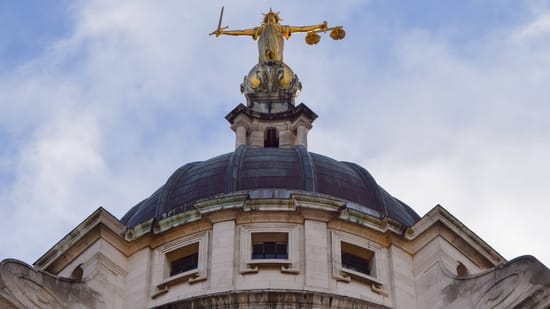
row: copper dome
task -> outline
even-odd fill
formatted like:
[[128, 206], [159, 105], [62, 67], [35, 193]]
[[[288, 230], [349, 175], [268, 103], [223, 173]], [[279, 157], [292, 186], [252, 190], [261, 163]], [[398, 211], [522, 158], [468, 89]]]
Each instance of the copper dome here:
[[229, 194], [237, 192], [253, 192], [262, 189], [280, 189], [304, 192], [334, 197], [346, 201], [356, 210], [380, 217], [389, 217], [408, 226], [413, 224], [421, 218], [407, 205], [393, 197], [377, 184], [373, 177], [362, 167], [354, 163], [338, 161], [325, 156], [309, 152], [302, 146], [290, 148], [261, 148], [241, 146], [233, 152], [221, 155], [205, 161], [189, 163], [176, 170], [164, 185], [149, 197], [132, 208], [120, 221], [132, 228], [151, 219], [161, 219], [193, 209], [193, 204], [198, 201], [208, 199], [221, 194]]

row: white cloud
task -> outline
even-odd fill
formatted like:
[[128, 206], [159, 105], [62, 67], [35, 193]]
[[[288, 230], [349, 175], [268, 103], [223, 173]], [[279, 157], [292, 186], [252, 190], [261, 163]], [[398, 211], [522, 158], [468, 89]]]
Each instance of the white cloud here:
[[[331, 5], [304, 6], [295, 2], [276, 3], [286, 24], [316, 23], [326, 19], [332, 24], [344, 24], [349, 37], [338, 43], [325, 37], [317, 47], [306, 46], [298, 34], [287, 42], [285, 58], [305, 86], [300, 99], [320, 115], [311, 133], [310, 150], [364, 165], [387, 190], [414, 207], [421, 215], [439, 202], [508, 258], [531, 252], [549, 265], [550, 254], [543, 231], [539, 230], [549, 214], [544, 202], [550, 184], [546, 176], [550, 172], [547, 121], [550, 74], [549, 66], [548, 14], [539, 9], [531, 21], [512, 29], [496, 29], [481, 41], [470, 41], [459, 46], [437, 31], [412, 29], [391, 37], [382, 67], [373, 51], [376, 40], [385, 35], [383, 25], [375, 25], [380, 34], [372, 31], [367, 20], [356, 20], [358, 10], [368, 8], [368, 1], [345, 1], [336, 9]], [[221, 3], [207, 5], [197, 1], [117, 1], [81, 1], [71, 8], [75, 31], [56, 42], [40, 57], [0, 79], [1, 124], [10, 128], [11, 137], [22, 136], [15, 157], [1, 157], [0, 170], [10, 168], [16, 179], [0, 198], [9, 220], [0, 230], [4, 234], [18, 231], [0, 250], [0, 255], [32, 261], [101, 204], [118, 216], [160, 186], [179, 165], [233, 150], [233, 135], [222, 117], [243, 99], [238, 90], [242, 77], [257, 60], [256, 43], [249, 38], [207, 37], [216, 25]], [[258, 24], [267, 2], [227, 3], [223, 24], [237, 29]], [[31, 239], [40, 245], [26, 245]]]
[[[499, 30], [482, 42], [471, 42], [476, 48], [473, 58], [456, 51], [460, 49], [434, 33], [413, 31], [398, 39], [394, 49], [395, 63], [381, 79], [376, 75], [351, 82], [350, 88], [372, 85], [363, 89], [363, 104], [349, 105], [337, 112], [339, 121], [326, 128], [315, 128], [323, 133], [315, 136], [313, 144], [322, 146], [320, 152], [332, 153], [335, 157], [362, 163], [392, 193], [411, 204], [421, 215], [440, 202], [475, 232], [508, 258], [530, 253], [547, 263], [550, 259], [550, 249], [543, 227], [550, 213], [546, 202], [550, 181], [547, 176], [550, 172], [550, 163], [545, 158], [550, 157], [550, 132], [547, 121], [550, 110], [548, 103], [550, 78], [549, 61], [550, 45], [516, 35], [541, 24], [544, 14], [528, 24], [512, 30], [504, 37]], [[342, 94], [344, 102], [351, 101], [359, 92], [354, 91]], [[362, 76], [351, 67], [348, 76]], [[541, 27], [537, 26], [538, 35], [542, 34]], [[527, 238], [531, 247], [525, 247]], [[353, 138], [340, 139], [347, 135]]]
[[529, 23], [519, 28], [514, 34], [514, 39], [525, 40], [529, 40], [541, 38], [550, 35], [550, 13], [546, 12], [542, 13]]

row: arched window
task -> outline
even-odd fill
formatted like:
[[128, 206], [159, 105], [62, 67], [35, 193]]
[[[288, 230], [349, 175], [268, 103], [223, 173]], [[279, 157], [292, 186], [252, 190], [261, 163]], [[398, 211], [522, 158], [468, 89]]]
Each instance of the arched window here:
[[462, 262], [458, 261], [457, 260], [458, 264], [456, 268], [457, 276], [461, 277], [465, 276], [469, 274], [469, 272], [467, 268]]
[[81, 281], [83, 276], [83, 271], [82, 264], [80, 264], [72, 271], [71, 276], [71, 278], [76, 280]]
[[264, 136], [264, 147], [269, 147], [278, 148], [279, 146], [279, 139], [278, 132], [276, 128], [271, 127], [266, 129]]

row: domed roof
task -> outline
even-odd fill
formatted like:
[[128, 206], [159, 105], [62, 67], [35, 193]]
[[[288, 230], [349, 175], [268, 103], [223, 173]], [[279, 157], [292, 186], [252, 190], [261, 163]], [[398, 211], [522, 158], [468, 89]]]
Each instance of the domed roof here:
[[149, 197], [132, 208], [121, 220], [127, 227], [133, 227], [154, 218], [160, 219], [193, 209], [193, 203], [221, 194], [227, 194], [235, 192], [249, 192], [261, 189], [283, 189], [293, 191], [302, 191], [335, 197], [350, 202], [348, 206], [365, 213], [376, 214], [381, 217], [387, 216], [409, 226], [421, 218], [407, 205], [393, 197], [377, 184], [373, 178], [365, 169], [354, 163], [337, 161], [322, 155], [309, 152], [302, 146], [290, 148], [256, 148], [242, 145], [231, 153], [224, 154], [205, 161], [189, 163], [176, 170], [166, 183]]

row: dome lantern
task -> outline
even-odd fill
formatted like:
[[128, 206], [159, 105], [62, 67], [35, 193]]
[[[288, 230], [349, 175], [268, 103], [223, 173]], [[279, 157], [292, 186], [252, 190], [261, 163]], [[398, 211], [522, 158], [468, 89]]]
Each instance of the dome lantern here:
[[333, 39], [338, 40], [344, 38], [344, 32], [341, 26], [329, 28], [326, 21], [317, 25], [299, 26], [281, 25], [279, 14], [271, 10], [265, 14], [262, 22], [258, 27], [242, 30], [226, 30], [228, 27], [221, 27], [223, 12], [222, 8], [217, 30], [213, 31], [211, 35], [249, 36], [258, 41], [258, 62], [244, 78], [240, 88], [246, 98], [247, 104], [238, 106], [226, 116], [236, 134], [236, 149], [241, 145], [260, 147], [280, 147], [284, 148], [300, 145], [307, 147], [307, 135], [317, 115], [304, 104], [295, 105], [295, 99], [302, 87], [301, 83], [297, 76], [289, 66], [283, 62], [284, 39], [289, 39], [293, 32], [307, 32], [309, 37], [315, 36], [315, 45], [320, 39], [319, 32], [336, 31], [339, 35], [330, 35]]

